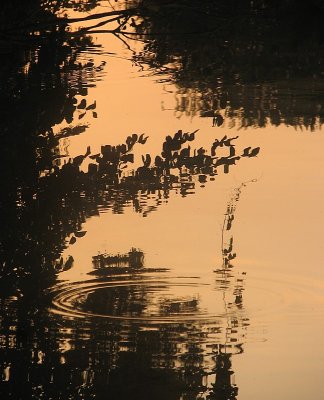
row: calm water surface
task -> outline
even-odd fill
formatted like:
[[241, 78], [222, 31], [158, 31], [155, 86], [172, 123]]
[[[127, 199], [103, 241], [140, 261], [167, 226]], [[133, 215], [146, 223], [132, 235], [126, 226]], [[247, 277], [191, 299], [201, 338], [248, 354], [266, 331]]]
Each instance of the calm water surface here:
[[[111, 34], [96, 33], [92, 45], [77, 50], [74, 67], [55, 75], [55, 70], [40, 73], [41, 54], [24, 64], [24, 70], [14, 77], [13, 92], [7, 95], [20, 123], [15, 122], [8, 110], [3, 119], [3, 131], [24, 130], [38, 140], [15, 144], [16, 154], [6, 155], [5, 160], [12, 168], [4, 178], [4, 194], [1, 199], [5, 214], [1, 254], [2, 270], [0, 333], [0, 386], [3, 399], [224, 399], [323, 399], [324, 348], [322, 342], [324, 323], [323, 190], [324, 170], [321, 101], [321, 80], [310, 77], [289, 80], [269, 79], [264, 83], [243, 81], [229, 84], [221, 73], [215, 88], [208, 88], [208, 71], [197, 76], [198, 85], [192, 85], [179, 73], [175, 56], [157, 72], [148, 61], [155, 47], [127, 38], [123, 41]], [[14, 145], [6, 138], [4, 148], [9, 151]], [[104, 2], [96, 12], [112, 9]], [[74, 18], [85, 14], [69, 11]], [[25, 161], [17, 161], [22, 153]]]

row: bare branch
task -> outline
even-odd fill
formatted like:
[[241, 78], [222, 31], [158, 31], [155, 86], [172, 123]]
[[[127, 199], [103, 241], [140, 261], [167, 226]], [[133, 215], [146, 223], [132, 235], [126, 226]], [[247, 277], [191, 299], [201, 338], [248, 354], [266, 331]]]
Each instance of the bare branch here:
[[66, 23], [70, 24], [71, 23], [87, 21], [95, 19], [99, 19], [103, 18], [118, 15], [116, 16], [121, 16], [134, 15], [138, 9], [139, 8], [131, 8], [127, 10], [120, 10], [101, 13], [94, 14], [86, 16], [87, 17], [71, 18], [58, 18], [55, 22], [62, 23]]
[[116, 37], [126, 46], [126, 48], [134, 54], [135, 54], [135, 51], [132, 49], [131, 48], [127, 42], [120, 36], [118, 32], [115, 32], [114, 35]]
[[89, 27], [81, 28], [79, 31], [78, 29], [78, 33], [85, 33], [91, 30], [92, 29], [103, 26], [107, 24], [112, 22], [117, 21], [121, 18], [118, 16], [119, 17], [112, 18], [108, 20], [103, 21]]

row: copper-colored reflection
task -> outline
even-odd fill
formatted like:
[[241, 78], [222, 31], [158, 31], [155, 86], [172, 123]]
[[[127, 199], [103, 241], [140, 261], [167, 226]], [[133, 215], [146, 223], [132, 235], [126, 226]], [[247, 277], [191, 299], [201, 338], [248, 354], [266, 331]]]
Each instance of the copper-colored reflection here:
[[[286, 399], [317, 398], [322, 391], [323, 353], [320, 336], [323, 326], [324, 284], [322, 246], [324, 216], [322, 207], [324, 168], [322, 153], [324, 143], [319, 116], [312, 118], [312, 126], [307, 130], [303, 124], [274, 124], [273, 115], [279, 116], [274, 106], [270, 117], [247, 117], [243, 108], [210, 101], [210, 111], [202, 90], [172, 82], [167, 73], [157, 76], [146, 66], [131, 59], [144, 50], [144, 44], [131, 40], [124, 42], [114, 35], [97, 34], [94, 42], [102, 47], [81, 52], [77, 59], [83, 67], [68, 74], [69, 88], [78, 88], [72, 97], [73, 115], [51, 125], [50, 139], [60, 138], [53, 152], [53, 163], [39, 168], [40, 192], [31, 192], [31, 183], [16, 191], [17, 221], [26, 242], [19, 237], [9, 261], [30, 258], [28, 265], [38, 260], [46, 260], [49, 273], [39, 282], [25, 275], [16, 288], [16, 280], [0, 302], [1, 313], [0, 347], [6, 355], [1, 367], [1, 382], [5, 392], [13, 396], [18, 392], [17, 385], [22, 382], [29, 395], [46, 396], [51, 393], [87, 399], [91, 397], [129, 398], [133, 395], [152, 398], [162, 394], [169, 399], [273, 399], [277, 394]], [[267, 97], [267, 84], [250, 91]], [[31, 258], [33, 245], [45, 252]], [[25, 204], [32, 205], [30, 215], [24, 211]], [[36, 219], [36, 232], [28, 229]], [[42, 204], [43, 216], [36, 215]], [[83, 13], [70, 13], [76, 18]], [[29, 63], [23, 72], [28, 75]], [[178, 67], [174, 59], [171, 67]]]

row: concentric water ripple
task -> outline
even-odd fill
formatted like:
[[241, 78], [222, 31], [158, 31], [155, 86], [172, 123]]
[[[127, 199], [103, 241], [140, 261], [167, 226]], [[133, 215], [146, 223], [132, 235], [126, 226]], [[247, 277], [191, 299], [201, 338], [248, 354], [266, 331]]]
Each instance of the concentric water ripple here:
[[[223, 320], [235, 315], [241, 318], [253, 317], [266, 316], [271, 320], [278, 312], [282, 315], [294, 313], [307, 314], [308, 307], [322, 311], [322, 301], [319, 301], [318, 290], [314, 287], [298, 281], [289, 282], [277, 280], [249, 277], [247, 284], [241, 279], [234, 278], [225, 285], [214, 280], [205, 280], [195, 277], [168, 277], [159, 275], [146, 277], [141, 275], [135, 277], [130, 275], [78, 282], [68, 282], [55, 286], [52, 290], [53, 298], [50, 312], [73, 318], [100, 318], [138, 322], [155, 323], [166, 323], [192, 321], [211, 321]], [[243, 295], [242, 303], [237, 302], [236, 294], [239, 290]]]
[[[234, 279], [229, 279], [225, 285], [218, 282], [191, 277], [175, 277], [157, 276], [145, 277], [141, 276], [133, 277], [120, 276], [107, 279], [98, 279], [80, 282], [65, 283], [53, 288], [52, 312], [68, 317], [77, 318], [102, 318], [116, 320], [151, 323], [166, 323], [192, 321], [218, 322], [234, 316], [240, 319], [247, 318], [245, 309], [237, 301], [235, 293], [243, 289], [243, 284]], [[254, 304], [251, 311], [255, 313], [280, 307], [284, 298], [274, 289], [266, 288], [266, 300], [259, 304]], [[265, 288], [253, 287], [253, 292], [261, 295]]]
[[54, 290], [53, 305], [51, 311], [65, 316], [87, 318], [95, 317], [119, 320], [129, 320], [133, 321], [157, 323], [196, 320], [207, 320], [219, 318], [224, 312], [212, 313], [208, 308], [208, 298], [212, 293], [212, 286], [190, 278], [162, 278], [147, 278], [142, 279], [96, 280], [63, 284]]

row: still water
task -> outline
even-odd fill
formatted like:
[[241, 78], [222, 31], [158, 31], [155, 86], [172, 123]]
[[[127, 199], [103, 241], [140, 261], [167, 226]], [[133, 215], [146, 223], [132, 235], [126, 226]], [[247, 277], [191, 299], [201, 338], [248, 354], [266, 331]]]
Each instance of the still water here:
[[[38, 47], [18, 63], [21, 67], [14, 75], [1, 71], [14, 82], [4, 97], [12, 109], [3, 116], [2, 131], [7, 134], [18, 131], [18, 140], [4, 138], [4, 160], [9, 172], [3, 173], [4, 192], [1, 196], [4, 220], [1, 236], [2, 281], [0, 303], [1, 399], [18, 399], [229, 399], [323, 400], [324, 348], [322, 342], [324, 323], [323, 190], [324, 172], [322, 118], [322, 80], [313, 76], [289, 79], [288, 66], [284, 79], [266, 77], [264, 82], [240, 79], [235, 72], [236, 82], [228, 84], [228, 74], [218, 71], [215, 86], [209, 86], [210, 72], [193, 69], [195, 83], [185, 76], [186, 55], [179, 56], [177, 38], [169, 43], [168, 63], [162, 68], [149, 61], [157, 46], [162, 47], [160, 58], [165, 56], [162, 43], [141, 40], [100, 31], [91, 35], [94, 41], [83, 46], [72, 43], [67, 58], [51, 65], [51, 46]], [[102, 2], [91, 13], [111, 11], [110, 2]], [[83, 18], [85, 11], [67, 10], [70, 18]], [[124, 9], [119, 2], [114, 9]]]

